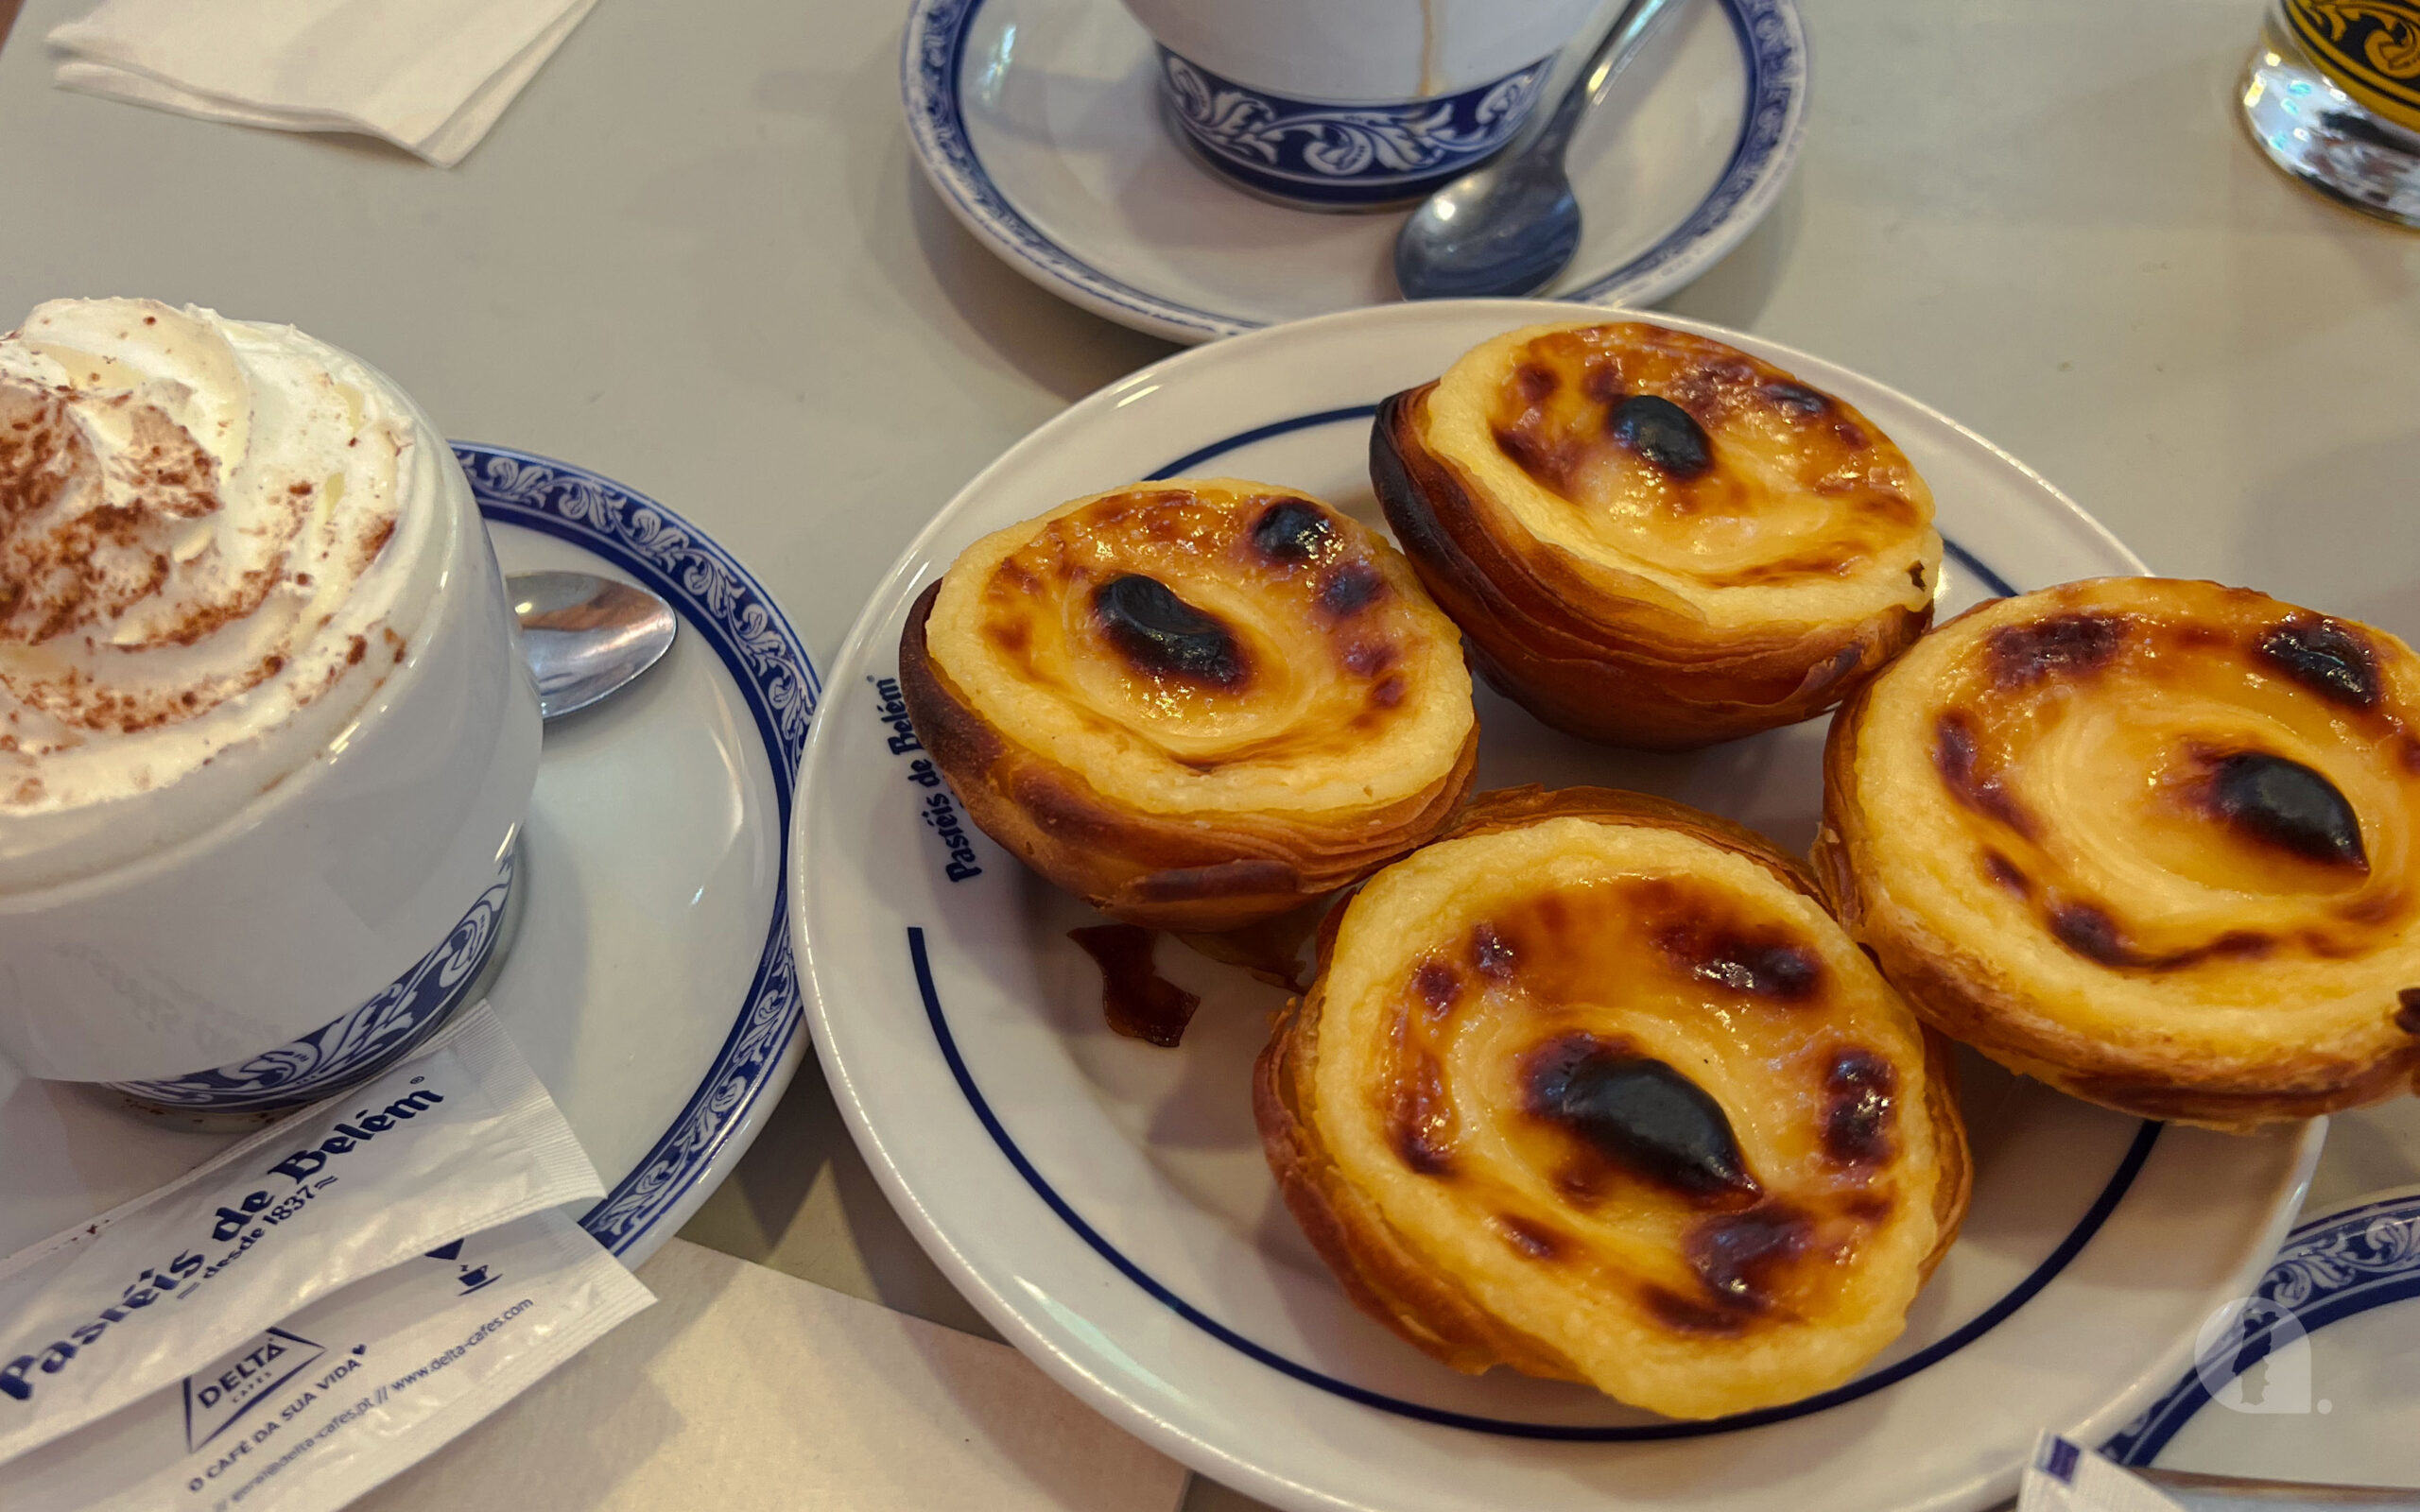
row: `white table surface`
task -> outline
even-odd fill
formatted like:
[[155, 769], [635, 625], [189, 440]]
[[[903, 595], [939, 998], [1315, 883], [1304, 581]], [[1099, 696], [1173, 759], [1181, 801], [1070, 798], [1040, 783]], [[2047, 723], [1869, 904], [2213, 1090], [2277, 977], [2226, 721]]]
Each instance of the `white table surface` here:
[[[950, 219], [911, 164], [896, 103], [900, 0], [732, 0], [720, 5], [602, 4], [460, 168], [443, 172], [379, 146], [208, 125], [52, 90], [42, 34], [83, 0], [28, 0], [0, 64], [0, 324], [54, 294], [144, 293], [293, 323], [372, 358], [417, 396], [446, 432], [577, 460], [648, 491], [701, 523], [753, 567], [827, 662], [863, 596], [923, 521], [994, 455], [1067, 403], [1168, 349], [1062, 304], [999, 265]], [[1989, 436], [2080, 500], [2163, 572], [2238, 581], [2420, 639], [2420, 240], [2326, 205], [2276, 176], [2243, 141], [2228, 96], [2260, 13], [2257, 0], [1806, 0], [1816, 82], [1807, 144], [1795, 181], [1759, 232], [1668, 307], [1801, 346], [1893, 383]], [[810, 1066], [736, 1176], [687, 1228], [687, 1237], [925, 1316], [981, 1330], [888, 1211]], [[2341, 1119], [2313, 1203], [2420, 1177], [2420, 1103]], [[1252, 1504], [1206, 1484], [1192, 1493], [1193, 1512]]]

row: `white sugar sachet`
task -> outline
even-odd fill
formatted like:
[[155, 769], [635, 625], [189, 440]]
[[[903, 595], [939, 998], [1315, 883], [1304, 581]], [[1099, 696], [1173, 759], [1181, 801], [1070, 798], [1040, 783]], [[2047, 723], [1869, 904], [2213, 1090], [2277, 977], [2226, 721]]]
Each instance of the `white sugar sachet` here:
[[550, 1209], [410, 1260], [352, 1285], [238, 1344], [185, 1379], [103, 1419], [0, 1467], [0, 1504], [14, 1512], [70, 1512], [74, 1509], [193, 1508], [195, 1512], [331, 1512], [432, 1452], [654, 1298], [565, 1212]]
[[414, 1256], [544, 1209], [601, 1194], [602, 1185], [563, 1118], [483, 1003], [436, 1042], [367, 1085], [311, 1108], [235, 1145], [178, 1181], [0, 1262], [0, 1463], [124, 1408], [183, 1378], [314, 1300]]
[[2105, 1458], [2057, 1435], [2045, 1432], [2038, 1439], [2032, 1460], [2021, 1478], [2017, 1512], [2185, 1512], [2176, 1501]]

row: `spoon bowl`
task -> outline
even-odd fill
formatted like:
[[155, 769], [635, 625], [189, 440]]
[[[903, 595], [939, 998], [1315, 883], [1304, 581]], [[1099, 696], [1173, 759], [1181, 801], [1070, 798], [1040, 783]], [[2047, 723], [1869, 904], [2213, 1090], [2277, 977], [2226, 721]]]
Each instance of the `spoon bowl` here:
[[642, 588], [595, 575], [565, 570], [514, 574], [507, 579], [508, 594], [520, 626], [523, 655], [537, 682], [542, 715], [546, 721], [588, 707], [621, 690], [661, 660], [676, 639], [679, 618], [663, 599]]
[[1407, 218], [1394, 244], [1393, 266], [1398, 287], [1407, 299], [1525, 296], [1544, 290], [1570, 262], [1581, 244], [1582, 214], [1564, 165], [1572, 136], [1584, 115], [1604, 98], [1615, 77], [1632, 60], [1659, 26], [1681, 7], [1681, 0], [1631, 0], [1581, 68], [1543, 125], [1501, 156], [1437, 191]]

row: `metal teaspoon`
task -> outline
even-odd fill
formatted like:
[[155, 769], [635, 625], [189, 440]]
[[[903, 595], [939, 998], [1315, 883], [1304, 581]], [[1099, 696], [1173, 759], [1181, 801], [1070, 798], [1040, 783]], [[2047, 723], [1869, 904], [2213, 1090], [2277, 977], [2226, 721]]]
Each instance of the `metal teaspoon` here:
[[675, 639], [679, 620], [666, 601], [644, 589], [582, 572], [544, 571], [510, 575], [505, 585], [521, 630], [524, 657], [537, 681], [542, 716], [547, 721], [594, 704], [619, 691], [661, 660]]
[[1660, 22], [1681, 8], [1682, 0], [1631, 0], [1534, 135], [1504, 156], [1444, 185], [1410, 214], [1398, 233], [1392, 264], [1399, 288], [1407, 299], [1527, 295], [1543, 288], [1570, 262], [1579, 246], [1582, 217], [1563, 163], [1572, 137], [1586, 113], [1602, 100], [1613, 78], [1631, 61]]

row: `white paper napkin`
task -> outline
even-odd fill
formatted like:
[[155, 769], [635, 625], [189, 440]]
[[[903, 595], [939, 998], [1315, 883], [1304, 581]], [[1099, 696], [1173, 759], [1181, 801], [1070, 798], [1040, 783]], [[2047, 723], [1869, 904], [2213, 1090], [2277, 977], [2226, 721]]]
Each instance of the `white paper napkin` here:
[[47, 40], [72, 56], [58, 65], [55, 80], [63, 87], [210, 119], [294, 130], [363, 132], [386, 139], [442, 166], [457, 163], [479, 141], [514, 96], [594, 5], [595, 0], [106, 0], [88, 16], [54, 27]]

